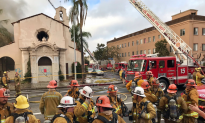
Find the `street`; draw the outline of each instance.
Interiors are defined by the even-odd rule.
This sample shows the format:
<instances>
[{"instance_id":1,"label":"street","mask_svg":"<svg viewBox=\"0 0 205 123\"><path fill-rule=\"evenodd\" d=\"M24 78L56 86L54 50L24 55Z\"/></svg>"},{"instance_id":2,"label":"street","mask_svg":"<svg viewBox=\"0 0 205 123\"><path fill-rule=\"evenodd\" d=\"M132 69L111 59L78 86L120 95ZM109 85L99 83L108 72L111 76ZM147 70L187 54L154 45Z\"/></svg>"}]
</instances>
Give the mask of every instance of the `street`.
<instances>
[{"instance_id":1,"label":"street","mask_svg":"<svg viewBox=\"0 0 205 123\"><path fill-rule=\"evenodd\" d=\"M43 116L40 112L39 107L39 103L36 101L40 101L41 97L41 95L47 91L49 91L45 89L40 89L42 90L26 90L22 91L23 95L27 96L27 94L29 98L30 104L29 110L32 110L35 116L43 122L44 121L44 117ZM117 86L119 90L118 93L121 94L121 99L124 100L124 101L128 108L130 110L132 106L132 99L130 94L127 90L125 86L126 85L120 84L115 85ZM97 86L93 87L92 88L94 92L94 96L93 99L95 103L97 97L103 95L107 95L107 90L105 90L108 86ZM65 88L61 89L57 89L58 93L59 92L64 96L69 88ZM110 73L107 73L105 74L106 78L113 77L119 78L119 76L115 74L116 75L114 75ZM180 95L183 91L184 89L181 85L179 88L178 86L178 90L177 94ZM130 122L127 117L122 118L124 119L126 123L130 123ZM15 103L15 99L14 98L10 98L12 99L9 99L9 102ZM14 91L11 91L11 95L14 95ZM163 119L162 118L162 123L163 123Z\"/></svg>"}]
</instances>

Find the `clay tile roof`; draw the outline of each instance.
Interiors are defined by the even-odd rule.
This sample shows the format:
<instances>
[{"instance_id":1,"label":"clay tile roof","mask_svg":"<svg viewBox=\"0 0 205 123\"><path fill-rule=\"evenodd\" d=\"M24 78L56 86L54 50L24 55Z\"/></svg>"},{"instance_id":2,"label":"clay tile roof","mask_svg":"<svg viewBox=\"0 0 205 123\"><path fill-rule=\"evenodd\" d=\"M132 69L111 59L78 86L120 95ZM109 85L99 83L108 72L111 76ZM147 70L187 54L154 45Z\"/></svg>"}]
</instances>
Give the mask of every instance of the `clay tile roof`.
<instances>
[{"instance_id":1,"label":"clay tile roof","mask_svg":"<svg viewBox=\"0 0 205 123\"><path fill-rule=\"evenodd\" d=\"M43 13L39 13L41 14L38 14L24 18L10 24L14 25L15 23L19 23L21 21L31 18L36 16L43 15L51 19L60 23L69 28L71 28L60 21L56 20L53 18Z\"/></svg>"}]
</instances>

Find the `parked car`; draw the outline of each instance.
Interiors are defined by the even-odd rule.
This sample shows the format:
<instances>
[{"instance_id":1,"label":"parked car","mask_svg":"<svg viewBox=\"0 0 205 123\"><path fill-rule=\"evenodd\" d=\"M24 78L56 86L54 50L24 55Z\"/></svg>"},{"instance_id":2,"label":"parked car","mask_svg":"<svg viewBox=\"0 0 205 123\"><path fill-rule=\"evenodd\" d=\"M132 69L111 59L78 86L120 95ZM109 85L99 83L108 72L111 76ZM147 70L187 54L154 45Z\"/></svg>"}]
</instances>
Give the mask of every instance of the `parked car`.
<instances>
[{"instance_id":1,"label":"parked car","mask_svg":"<svg viewBox=\"0 0 205 123\"><path fill-rule=\"evenodd\" d=\"M91 74L96 75L100 75L98 76L102 75L103 77L104 73L104 72L98 69L93 70L93 73Z\"/></svg>"},{"instance_id":2,"label":"parked car","mask_svg":"<svg viewBox=\"0 0 205 123\"><path fill-rule=\"evenodd\" d=\"M92 73L93 71L93 69L92 68L88 68L88 73Z\"/></svg>"}]
</instances>

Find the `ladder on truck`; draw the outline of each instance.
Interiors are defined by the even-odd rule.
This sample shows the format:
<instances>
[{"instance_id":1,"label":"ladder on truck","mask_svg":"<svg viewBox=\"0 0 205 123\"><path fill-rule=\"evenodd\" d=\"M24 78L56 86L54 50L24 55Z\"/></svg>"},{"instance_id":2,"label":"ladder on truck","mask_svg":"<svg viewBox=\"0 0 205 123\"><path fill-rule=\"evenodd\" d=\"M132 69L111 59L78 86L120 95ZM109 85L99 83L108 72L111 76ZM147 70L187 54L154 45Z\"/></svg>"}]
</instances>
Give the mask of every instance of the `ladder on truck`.
<instances>
[{"instance_id":1,"label":"ladder on truck","mask_svg":"<svg viewBox=\"0 0 205 123\"><path fill-rule=\"evenodd\" d=\"M90 56L93 60L95 64L95 65L97 68L95 69L99 69L99 65L97 60L96 59L85 45L83 42L83 46L86 51Z\"/></svg>"},{"instance_id":2,"label":"ladder on truck","mask_svg":"<svg viewBox=\"0 0 205 123\"><path fill-rule=\"evenodd\" d=\"M193 65L193 61L194 62L200 67L200 66L196 60L192 57L192 51L191 47L184 42L173 30L156 16L141 0L129 0L130 2L142 15L144 17L162 34L173 50L176 57L177 59L178 57L179 56L182 56L180 57L183 61L183 64L189 63L186 65ZM174 49L176 49L177 53L176 55ZM204 75L203 71L202 72ZM178 54L179 54L178 56L177 55Z\"/></svg>"}]
</instances>

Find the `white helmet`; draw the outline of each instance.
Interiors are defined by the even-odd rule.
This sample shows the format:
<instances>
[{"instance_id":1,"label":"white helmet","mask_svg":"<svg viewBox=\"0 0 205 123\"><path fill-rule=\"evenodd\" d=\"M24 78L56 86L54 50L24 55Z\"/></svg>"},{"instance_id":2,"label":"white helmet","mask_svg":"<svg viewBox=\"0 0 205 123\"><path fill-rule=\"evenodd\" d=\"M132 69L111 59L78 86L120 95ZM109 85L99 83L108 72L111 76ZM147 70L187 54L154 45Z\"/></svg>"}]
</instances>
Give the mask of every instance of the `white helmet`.
<instances>
[{"instance_id":1,"label":"white helmet","mask_svg":"<svg viewBox=\"0 0 205 123\"><path fill-rule=\"evenodd\" d=\"M142 97L146 97L144 94L144 89L141 87L136 87L134 91L131 93Z\"/></svg>"},{"instance_id":2,"label":"white helmet","mask_svg":"<svg viewBox=\"0 0 205 123\"><path fill-rule=\"evenodd\" d=\"M80 94L88 98L92 98L93 97L93 93L92 89L88 86L85 86L82 90L81 92L80 90Z\"/></svg>"},{"instance_id":3,"label":"white helmet","mask_svg":"<svg viewBox=\"0 0 205 123\"><path fill-rule=\"evenodd\" d=\"M69 96L66 96L62 98L60 102L60 105L56 106L59 108L74 107L76 106L76 104L74 98L73 98Z\"/></svg>"}]
</instances>

